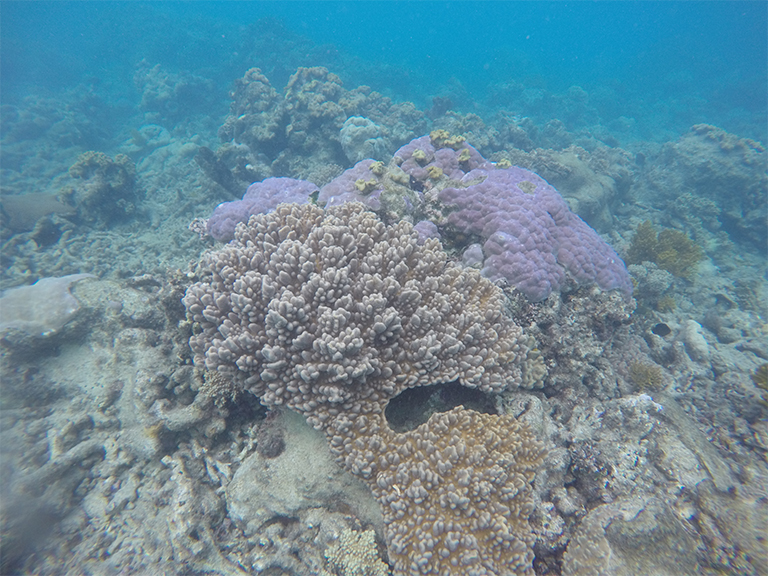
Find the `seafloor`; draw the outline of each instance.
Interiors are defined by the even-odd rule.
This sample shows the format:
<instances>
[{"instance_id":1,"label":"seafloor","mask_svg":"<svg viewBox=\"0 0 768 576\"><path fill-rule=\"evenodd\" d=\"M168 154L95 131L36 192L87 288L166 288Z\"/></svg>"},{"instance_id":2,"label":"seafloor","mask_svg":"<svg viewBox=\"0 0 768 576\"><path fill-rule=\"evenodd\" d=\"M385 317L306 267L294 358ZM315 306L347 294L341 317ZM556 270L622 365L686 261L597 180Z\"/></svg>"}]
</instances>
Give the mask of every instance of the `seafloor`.
<instances>
[{"instance_id":1,"label":"seafloor","mask_svg":"<svg viewBox=\"0 0 768 576\"><path fill-rule=\"evenodd\" d=\"M322 186L364 157L388 162L397 148L437 128L463 137L487 159L531 169L556 187L574 210L627 261L634 288L633 299L574 283L534 304L507 286L508 314L535 340L546 370L538 388L510 390L490 398L462 397L461 387L437 386L434 393L411 396L390 418L418 424L440 405L465 402L519 418L534 430L546 454L533 483L533 570L537 575L768 575L768 361L766 267L766 152L763 144L702 124L666 142L635 143L630 151L604 133L572 132L557 118L544 123L502 112L488 117L454 111L448 99L436 99L430 110L392 101L366 87L347 87L327 69L299 70L284 89L253 69L234 84L230 114L220 126L211 118L182 121L186 92L202 81L148 68L137 74L145 120L126 130L119 150L80 153L94 124L85 92L47 99L37 97L3 108L3 216L0 286L7 289L74 274L93 275L39 284L34 292L5 292L2 303L2 386L0 486L2 501L2 574L168 574L363 575L388 573L385 528L379 506L366 486L335 463L323 436L290 411L264 409L256 397L206 374L194 364L188 341L194 329L181 302L186 289L199 279L201 254L218 246L201 225L218 203L239 198L250 183L273 176L301 178ZM459 263L470 239L446 238L450 258ZM362 131L343 130L352 116ZM570 102L577 107L584 95L573 93ZM531 574L529 565L510 573ZM379 214L391 224L396 214Z\"/></svg>"}]
</instances>

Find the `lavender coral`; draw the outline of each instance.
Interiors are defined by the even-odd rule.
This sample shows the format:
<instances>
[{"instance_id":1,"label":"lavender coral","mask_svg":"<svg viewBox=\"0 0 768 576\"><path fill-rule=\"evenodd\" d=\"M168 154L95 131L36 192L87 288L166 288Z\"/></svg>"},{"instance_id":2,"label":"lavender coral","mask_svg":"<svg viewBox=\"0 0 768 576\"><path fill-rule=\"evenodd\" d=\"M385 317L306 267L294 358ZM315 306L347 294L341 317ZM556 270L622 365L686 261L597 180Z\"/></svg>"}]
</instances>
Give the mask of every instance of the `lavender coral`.
<instances>
[{"instance_id":1,"label":"lavender coral","mask_svg":"<svg viewBox=\"0 0 768 576\"><path fill-rule=\"evenodd\" d=\"M564 285L567 273L579 284L595 283L603 290L617 289L629 297L632 291L632 285L624 263L612 248L600 238L598 234L569 209L568 205L552 186L536 174L517 166L501 169L477 168L465 174L460 181L465 187L446 187L439 194L440 199L450 211L446 221L461 232L478 235L484 240L483 248L486 258L482 274L493 280L504 279L519 289L531 300L540 301Z\"/></svg>"},{"instance_id":2,"label":"lavender coral","mask_svg":"<svg viewBox=\"0 0 768 576\"><path fill-rule=\"evenodd\" d=\"M207 231L214 239L227 242L233 238L236 225L241 222L246 222L251 215L265 213L272 211L281 203L306 203L313 192L317 191L317 186L307 181L288 178L269 178L263 181L251 184L241 200L223 203L216 208L207 223Z\"/></svg>"},{"instance_id":3,"label":"lavender coral","mask_svg":"<svg viewBox=\"0 0 768 576\"><path fill-rule=\"evenodd\" d=\"M452 265L436 240L428 239L420 247L417 234L406 221L388 227L356 202L324 210L312 205L282 205L270 214L252 216L247 225L236 228L234 241L206 256L204 279L189 288L183 302L198 328L190 341L197 365L224 373L255 394L269 407L284 405L304 415L314 427L324 432L338 461L369 484L385 512L389 550L398 575L418 571L440 573L453 569L480 574L532 574L528 517L531 509L529 484L542 452L529 431L510 417L483 416L461 409L432 419L414 431L396 435L387 425L383 412L391 399L407 388L457 380L464 385L491 393L515 386L533 386L542 366L531 340L503 311L504 299L501 290L472 270ZM428 486L435 488L428 501L423 493Z\"/></svg>"},{"instance_id":4,"label":"lavender coral","mask_svg":"<svg viewBox=\"0 0 768 576\"><path fill-rule=\"evenodd\" d=\"M451 136L444 130L435 130L430 135L415 139L397 151L388 166L365 159L320 190L319 201L327 206L358 200L390 217L409 215L433 220L445 238L451 230L462 237L477 236L483 243L483 275L494 281L504 280L517 288L533 301L543 300L553 291L560 290L569 279L579 284L596 284L603 290L618 290L628 297L632 291L632 284L623 261L599 235L574 213L556 190L537 174L518 167L499 167L487 161L461 137Z\"/></svg>"}]
</instances>

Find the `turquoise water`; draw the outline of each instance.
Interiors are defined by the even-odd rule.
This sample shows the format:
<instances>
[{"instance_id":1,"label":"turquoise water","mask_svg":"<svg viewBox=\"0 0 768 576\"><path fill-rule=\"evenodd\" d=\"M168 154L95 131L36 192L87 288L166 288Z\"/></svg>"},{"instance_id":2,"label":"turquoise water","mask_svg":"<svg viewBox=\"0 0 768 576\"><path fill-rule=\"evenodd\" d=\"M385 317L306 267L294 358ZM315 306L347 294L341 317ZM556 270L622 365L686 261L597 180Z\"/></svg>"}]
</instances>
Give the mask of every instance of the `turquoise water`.
<instances>
[{"instance_id":1,"label":"turquoise water","mask_svg":"<svg viewBox=\"0 0 768 576\"><path fill-rule=\"evenodd\" d=\"M578 85L593 96L590 103L604 124L622 116L635 119L645 139L656 133L682 132L695 123L710 123L751 138L766 141L766 8L763 2L281 2L176 3L8 2L3 4L2 87L4 101L12 101L34 88L56 91L82 83L94 84L109 106L134 99L130 87L134 66L143 59L173 71L201 72L216 82L223 96L233 77L246 66L275 71L270 80L278 86L299 65L325 65L351 85L366 84L393 97L425 104L435 95L447 95L463 110L509 107L502 85L515 82L556 94ZM558 117L558 108L541 103L513 103L518 114ZM274 18L280 31L269 25L264 29L257 23L264 18ZM267 51L261 44L265 31L272 35Z\"/></svg>"}]
</instances>

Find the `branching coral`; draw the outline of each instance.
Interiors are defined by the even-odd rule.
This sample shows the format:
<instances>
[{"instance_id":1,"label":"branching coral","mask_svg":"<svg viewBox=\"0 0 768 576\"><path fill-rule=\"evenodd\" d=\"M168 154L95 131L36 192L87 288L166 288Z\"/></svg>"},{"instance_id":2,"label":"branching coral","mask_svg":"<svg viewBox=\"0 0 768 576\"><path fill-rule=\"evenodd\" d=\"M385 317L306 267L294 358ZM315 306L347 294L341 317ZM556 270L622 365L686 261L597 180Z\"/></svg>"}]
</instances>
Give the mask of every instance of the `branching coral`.
<instances>
[{"instance_id":1,"label":"branching coral","mask_svg":"<svg viewBox=\"0 0 768 576\"><path fill-rule=\"evenodd\" d=\"M510 417L483 416L461 409L434 417L414 431L396 435L387 425L383 415L389 400L407 388L457 380L465 386L495 393L509 387L536 384L532 376L541 370L532 341L505 313L502 291L476 272L451 265L436 239L418 245L418 235L406 221L388 227L356 202L325 210L312 205L281 205L271 214L254 216L235 231L235 241L206 256L204 279L188 289L184 302L198 329L190 340L196 364L226 374L255 394L269 407L284 405L304 415L315 428L324 431L339 462L371 485L386 515L388 547L398 575L430 568L440 574L452 569L482 574L532 574L528 517L531 508L528 484L542 455L529 430ZM428 483L434 488L427 506L424 493Z\"/></svg>"}]
</instances>

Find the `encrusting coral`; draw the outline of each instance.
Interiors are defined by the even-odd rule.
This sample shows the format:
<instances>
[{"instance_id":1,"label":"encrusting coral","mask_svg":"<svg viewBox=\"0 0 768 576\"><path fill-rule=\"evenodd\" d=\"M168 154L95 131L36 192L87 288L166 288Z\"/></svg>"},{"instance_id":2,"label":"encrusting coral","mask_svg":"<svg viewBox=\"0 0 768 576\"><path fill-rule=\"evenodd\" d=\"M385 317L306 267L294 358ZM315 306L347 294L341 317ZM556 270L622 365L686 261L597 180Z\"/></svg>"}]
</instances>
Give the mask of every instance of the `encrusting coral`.
<instances>
[{"instance_id":1,"label":"encrusting coral","mask_svg":"<svg viewBox=\"0 0 768 576\"><path fill-rule=\"evenodd\" d=\"M435 416L413 431L397 434L388 427L383 413L389 401L407 388L453 381L491 393L511 387L536 385L534 374L540 373L540 361L531 340L504 312L504 293L475 271L452 265L436 240L428 239L420 247L417 234L406 221L388 227L356 202L324 210L312 205L281 205L271 214L254 216L236 228L234 241L207 256L203 264L205 278L189 288L184 299L189 315L199 328L189 341L198 366L224 373L259 397L267 407L285 405L305 416L314 427L324 432L338 461L370 485L385 514L389 555L397 574L419 573L532 574L531 534L527 519L532 508L529 484L543 454L529 429L508 416L480 415L462 408Z\"/></svg>"}]
</instances>

